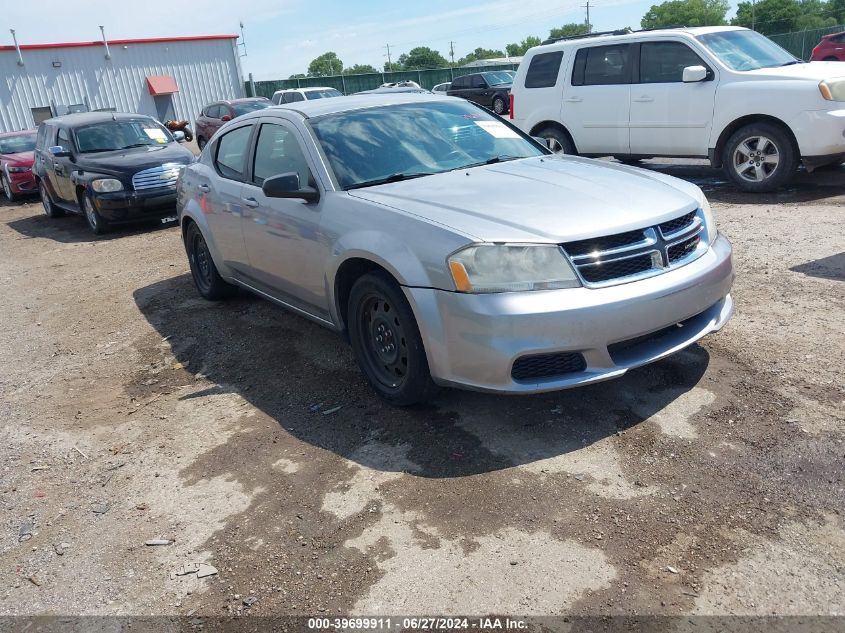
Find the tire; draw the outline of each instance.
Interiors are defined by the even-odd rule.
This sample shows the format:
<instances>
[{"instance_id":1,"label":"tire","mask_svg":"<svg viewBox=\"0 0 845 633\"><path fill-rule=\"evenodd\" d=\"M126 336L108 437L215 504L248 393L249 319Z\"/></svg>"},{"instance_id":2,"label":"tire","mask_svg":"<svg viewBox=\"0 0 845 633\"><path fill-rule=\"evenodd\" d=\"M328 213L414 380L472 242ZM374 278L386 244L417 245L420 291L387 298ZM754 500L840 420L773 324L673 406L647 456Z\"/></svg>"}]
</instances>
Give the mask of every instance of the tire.
<instances>
[{"instance_id":1,"label":"tire","mask_svg":"<svg viewBox=\"0 0 845 633\"><path fill-rule=\"evenodd\" d=\"M51 218L57 218L65 215L64 211L52 202L49 192L43 182L39 179L38 184L39 192L43 208L46 215Z\"/></svg>"},{"instance_id":2,"label":"tire","mask_svg":"<svg viewBox=\"0 0 845 633\"><path fill-rule=\"evenodd\" d=\"M790 137L783 129L775 125L760 122L746 125L733 134L725 145L723 156L723 165L729 177L745 192L759 193L772 191L788 183L796 171L798 164L798 155Z\"/></svg>"},{"instance_id":3,"label":"tire","mask_svg":"<svg viewBox=\"0 0 845 633\"><path fill-rule=\"evenodd\" d=\"M220 275L212 258L206 242L198 226L192 222L188 228L186 235L185 244L192 276L196 287L200 295L207 300L216 301L232 297L237 291L236 287L224 281Z\"/></svg>"},{"instance_id":4,"label":"tire","mask_svg":"<svg viewBox=\"0 0 845 633\"><path fill-rule=\"evenodd\" d=\"M109 230L109 226L107 222L100 214L97 210L90 195L86 192L81 195L80 201L85 219L91 231L96 235L101 235L105 233Z\"/></svg>"},{"instance_id":5,"label":"tire","mask_svg":"<svg viewBox=\"0 0 845 633\"><path fill-rule=\"evenodd\" d=\"M367 273L357 280L351 289L347 311L347 320L350 342L358 364L373 389L382 398L395 406L407 406L428 401L438 389L431 378L426 355L417 324L410 306L398 285L390 276L382 272Z\"/></svg>"},{"instance_id":6,"label":"tire","mask_svg":"<svg viewBox=\"0 0 845 633\"><path fill-rule=\"evenodd\" d=\"M492 110L498 115L502 115L507 114L508 106L505 100L502 96L496 96L492 102Z\"/></svg>"},{"instance_id":7,"label":"tire","mask_svg":"<svg viewBox=\"0 0 845 633\"><path fill-rule=\"evenodd\" d=\"M825 57L822 61L840 61L837 57L833 56L827 56L829 57Z\"/></svg>"},{"instance_id":8,"label":"tire","mask_svg":"<svg viewBox=\"0 0 845 633\"><path fill-rule=\"evenodd\" d=\"M5 175L0 175L0 180L2 180L2 188L7 201L11 202L15 202L18 197L12 190L9 182Z\"/></svg>"},{"instance_id":9,"label":"tire","mask_svg":"<svg viewBox=\"0 0 845 633\"><path fill-rule=\"evenodd\" d=\"M634 158L625 156L618 156L614 155L613 158L623 164L630 166L638 166L642 164L642 159L638 158Z\"/></svg>"},{"instance_id":10,"label":"tire","mask_svg":"<svg viewBox=\"0 0 845 633\"><path fill-rule=\"evenodd\" d=\"M537 132L536 136L546 139L548 149L555 153L575 155L577 151L569 135L558 128L552 126L543 128Z\"/></svg>"},{"instance_id":11,"label":"tire","mask_svg":"<svg viewBox=\"0 0 845 633\"><path fill-rule=\"evenodd\" d=\"M202 151L206 145L208 143L207 142L204 137L198 135L197 140L197 145L199 150Z\"/></svg>"}]
</instances>

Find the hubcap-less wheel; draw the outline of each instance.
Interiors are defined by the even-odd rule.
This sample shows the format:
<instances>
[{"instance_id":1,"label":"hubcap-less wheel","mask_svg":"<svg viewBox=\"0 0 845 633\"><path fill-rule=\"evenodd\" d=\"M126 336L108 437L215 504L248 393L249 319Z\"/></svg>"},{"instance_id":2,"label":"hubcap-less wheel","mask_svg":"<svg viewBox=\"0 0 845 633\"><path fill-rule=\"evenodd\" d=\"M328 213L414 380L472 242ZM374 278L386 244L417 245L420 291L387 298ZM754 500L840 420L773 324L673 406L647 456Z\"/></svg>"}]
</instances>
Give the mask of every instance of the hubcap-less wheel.
<instances>
[{"instance_id":1,"label":"hubcap-less wheel","mask_svg":"<svg viewBox=\"0 0 845 633\"><path fill-rule=\"evenodd\" d=\"M383 385L392 389L400 387L406 378L408 370L408 350L405 332L398 312L383 295L372 293L359 303L357 325L364 348L366 362L371 370L371 374Z\"/></svg>"},{"instance_id":2,"label":"hubcap-less wheel","mask_svg":"<svg viewBox=\"0 0 845 633\"><path fill-rule=\"evenodd\" d=\"M190 252L190 256L191 270L196 284L203 293L208 293L211 288L213 280L213 272L211 264L211 257L204 239L200 233L197 231L191 235Z\"/></svg>"},{"instance_id":3,"label":"hubcap-less wheel","mask_svg":"<svg viewBox=\"0 0 845 633\"><path fill-rule=\"evenodd\" d=\"M742 141L735 149L733 159L733 167L737 174L743 179L750 182L761 182L769 178L776 170L780 162L780 153L775 143L765 136L751 136Z\"/></svg>"},{"instance_id":4,"label":"hubcap-less wheel","mask_svg":"<svg viewBox=\"0 0 845 633\"><path fill-rule=\"evenodd\" d=\"M493 108L495 113L500 115L504 113L505 107L504 102L501 98L496 98L493 103Z\"/></svg>"},{"instance_id":5,"label":"hubcap-less wheel","mask_svg":"<svg viewBox=\"0 0 845 633\"><path fill-rule=\"evenodd\" d=\"M91 228L96 232L99 228L99 219L96 211L90 198L86 195L83 199L83 205L86 218Z\"/></svg>"}]
</instances>

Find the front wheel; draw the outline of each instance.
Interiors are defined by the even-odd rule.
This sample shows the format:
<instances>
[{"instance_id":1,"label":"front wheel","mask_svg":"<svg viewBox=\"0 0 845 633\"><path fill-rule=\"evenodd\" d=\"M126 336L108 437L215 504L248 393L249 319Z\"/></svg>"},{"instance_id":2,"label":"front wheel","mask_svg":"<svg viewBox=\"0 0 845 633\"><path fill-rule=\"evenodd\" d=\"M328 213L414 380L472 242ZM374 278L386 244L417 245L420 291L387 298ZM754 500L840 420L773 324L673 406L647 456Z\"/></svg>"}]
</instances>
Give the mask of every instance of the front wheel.
<instances>
[{"instance_id":1,"label":"front wheel","mask_svg":"<svg viewBox=\"0 0 845 633\"><path fill-rule=\"evenodd\" d=\"M498 115L504 115L507 111L507 105L503 97L497 95L493 100L492 104L492 108L494 112Z\"/></svg>"},{"instance_id":2,"label":"front wheel","mask_svg":"<svg viewBox=\"0 0 845 633\"><path fill-rule=\"evenodd\" d=\"M15 202L18 196L12 191L11 186L8 180L5 176L0 176L0 180L2 180L2 186L4 194L6 198L9 202Z\"/></svg>"},{"instance_id":3,"label":"front wheel","mask_svg":"<svg viewBox=\"0 0 845 633\"><path fill-rule=\"evenodd\" d=\"M577 153L573 142L567 133L555 127L547 127L540 130L537 134L538 137L543 138L546 142L548 149L557 154L569 154L573 155Z\"/></svg>"},{"instance_id":4,"label":"front wheel","mask_svg":"<svg viewBox=\"0 0 845 633\"><path fill-rule=\"evenodd\" d=\"M99 213L95 207L91 196L87 193L82 193L82 204L85 217L87 223L92 232L96 235L101 235L108 231L108 225L105 219Z\"/></svg>"},{"instance_id":5,"label":"front wheel","mask_svg":"<svg viewBox=\"0 0 845 633\"><path fill-rule=\"evenodd\" d=\"M214 301L228 298L234 295L237 289L222 279L215 265L206 242L199 228L192 222L188 228L185 243L191 272L196 288L203 298Z\"/></svg>"},{"instance_id":6,"label":"front wheel","mask_svg":"<svg viewBox=\"0 0 845 633\"><path fill-rule=\"evenodd\" d=\"M798 155L790 138L781 128L767 123L755 123L743 127L732 135L725 146L723 157L723 164L729 177L745 192L759 193L772 191L784 185L793 177L798 165Z\"/></svg>"},{"instance_id":7,"label":"front wheel","mask_svg":"<svg viewBox=\"0 0 845 633\"><path fill-rule=\"evenodd\" d=\"M374 272L363 276L357 280L351 290L347 313L347 321L350 341L358 364L376 393L391 404L398 406L406 406L426 401L435 393L436 387L431 378L426 355L414 315L404 295L396 282L385 273Z\"/></svg>"}]
</instances>

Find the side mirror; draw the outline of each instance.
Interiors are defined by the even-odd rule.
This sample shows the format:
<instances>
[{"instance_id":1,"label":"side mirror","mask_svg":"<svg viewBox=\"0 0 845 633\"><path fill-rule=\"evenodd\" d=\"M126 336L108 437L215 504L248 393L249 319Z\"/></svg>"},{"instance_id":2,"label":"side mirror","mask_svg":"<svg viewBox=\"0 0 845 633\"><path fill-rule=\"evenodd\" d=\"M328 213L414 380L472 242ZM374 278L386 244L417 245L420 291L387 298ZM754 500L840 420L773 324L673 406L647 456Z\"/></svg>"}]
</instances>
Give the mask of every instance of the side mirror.
<instances>
[{"instance_id":1,"label":"side mirror","mask_svg":"<svg viewBox=\"0 0 845 633\"><path fill-rule=\"evenodd\" d=\"M704 81L708 75L708 70L703 66L697 65L693 66L685 67L683 71L683 76L682 78L684 83L692 83Z\"/></svg>"},{"instance_id":2,"label":"side mirror","mask_svg":"<svg viewBox=\"0 0 845 633\"><path fill-rule=\"evenodd\" d=\"M50 154L55 158L71 157L71 152L62 146L51 146L49 149Z\"/></svg>"},{"instance_id":3,"label":"side mirror","mask_svg":"<svg viewBox=\"0 0 845 633\"><path fill-rule=\"evenodd\" d=\"M289 172L265 179L262 186L262 190L266 197L275 198L302 199L308 202L317 202L320 198L319 192L311 187L301 188L299 176L296 172Z\"/></svg>"},{"instance_id":4,"label":"side mirror","mask_svg":"<svg viewBox=\"0 0 845 633\"><path fill-rule=\"evenodd\" d=\"M227 122L233 119L232 118L230 115L226 114L221 117L221 121L226 122Z\"/></svg>"},{"instance_id":5,"label":"side mirror","mask_svg":"<svg viewBox=\"0 0 845 633\"><path fill-rule=\"evenodd\" d=\"M184 132L182 131L173 131L172 135L175 141L179 142L183 142L184 141L186 137Z\"/></svg>"}]
</instances>

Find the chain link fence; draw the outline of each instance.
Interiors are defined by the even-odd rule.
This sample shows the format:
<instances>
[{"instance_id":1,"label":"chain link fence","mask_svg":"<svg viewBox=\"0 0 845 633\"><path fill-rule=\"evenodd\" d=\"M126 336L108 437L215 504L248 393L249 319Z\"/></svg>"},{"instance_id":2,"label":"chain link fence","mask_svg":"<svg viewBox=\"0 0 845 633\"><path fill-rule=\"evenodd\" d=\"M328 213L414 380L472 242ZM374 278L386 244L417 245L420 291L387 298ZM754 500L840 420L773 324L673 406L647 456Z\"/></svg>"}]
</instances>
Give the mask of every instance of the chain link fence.
<instances>
[{"instance_id":1,"label":"chain link fence","mask_svg":"<svg viewBox=\"0 0 845 633\"><path fill-rule=\"evenodd\" d=\"M480 72L503 70L516 70L518 64L471 66L439 69L406 71L318 77L309 77L298 79L259 81L254 82L255 92L253 95L248 81L245 86L246 94L250 96L263 96L269 98L278 90L309 87L332 87L347 95L366 90L379 88L382 84L403 81L414 81L424 88L429 90L438 84L452 81L455 77Z\"/></svg>"},{"instance_id":2,"label":"chain link fence","mask_svg":"<svg viewBox=\"0 0 845 633\"><path fill-rule=\"evenodd\" d=\"M816 29L812 29L769 36L769 38L788 51L797 57L804 60L809 60L812 53L812 49L819 43L824 35L845 31L845 25L834 26Z\"/></svg>"}]
</instances>

